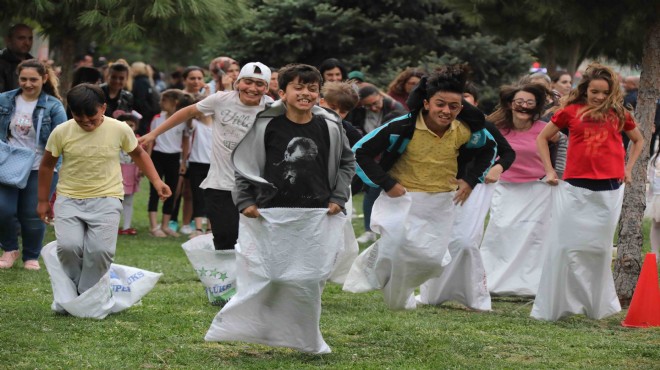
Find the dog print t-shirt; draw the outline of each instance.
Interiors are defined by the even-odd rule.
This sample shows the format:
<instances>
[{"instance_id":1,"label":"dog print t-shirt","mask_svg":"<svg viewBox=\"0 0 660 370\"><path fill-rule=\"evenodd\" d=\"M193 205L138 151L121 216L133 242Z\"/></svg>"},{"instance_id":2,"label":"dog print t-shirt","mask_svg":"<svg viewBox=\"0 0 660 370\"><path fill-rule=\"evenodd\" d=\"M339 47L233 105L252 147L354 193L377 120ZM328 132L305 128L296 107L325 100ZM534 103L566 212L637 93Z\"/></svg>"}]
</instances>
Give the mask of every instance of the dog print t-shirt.
<instances>
[{"instance_id":1,"label":"dog print t-shirt","mask_svg":"<svg viewBox=\"0 0 660 370\"><path fill-rule=\"evenodd\" d=\"M278 190L276 196L266 204L260 206L264 208L275 207L300 208L326 208L331 194L328 177L328 157L330 144L329 131L327 125L322 117L314 116L311 121L305 124L298 124L291 121L284 115L273 119L266 128L264 139L266 151L265 179L275 185Z\"/></svg>"}]
</instances>

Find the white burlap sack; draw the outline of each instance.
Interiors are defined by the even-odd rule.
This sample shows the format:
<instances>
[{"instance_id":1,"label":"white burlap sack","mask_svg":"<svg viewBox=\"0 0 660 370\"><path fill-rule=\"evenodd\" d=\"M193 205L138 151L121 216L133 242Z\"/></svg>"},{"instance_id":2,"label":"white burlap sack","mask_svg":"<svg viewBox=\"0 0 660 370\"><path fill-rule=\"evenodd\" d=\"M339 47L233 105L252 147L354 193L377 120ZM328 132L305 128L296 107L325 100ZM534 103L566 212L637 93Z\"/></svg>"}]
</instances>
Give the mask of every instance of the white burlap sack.
<instances>
[{"instance_id":1,"label":"white burlap sack","mask_svg":"<svg viewBox=\"0 0 660 370\"><path fill-rule=\"evenodd\" d=\"M137 268L113 263L110 268L109 275L112 292L115 302L111 312L119 312L128 308L140 302L141 298L153 289L160 278L162 274L144 270Z\"/></svg>"},{"instance_id":2,"label":"white burlap sack","mask_svg":"<svg viewBox=\"0 0 660 370\"><path fill-rule=\"evenodd\" d=\"M461 206L456 207L455 216L448 249L451 256L451 262L443 268L440 276L429 280L420 286L419 303L436 305L450 300L454 300L470 308L483 311L491 311L491 300L487 286L486 275L479 248L484 231L484 224L486 215L490 207L491 200L496 184L478 184L473 190L467 201Z\"/></svg>"},{"instance_id":3,"label":"white burlap sack","mask_svg":"<svg viewBox=\"0 0 660 370\"><path fill-rule=\"evenodd\" d=\"M353 212L352 201L352 194L345 206L346 212L346 221L344 225L344 240L343 247L339 252L336 264L332 273L329 279L332 282L339 284L343 284L349 271L359 252L359 245L356 239L352 223L352 216Z\"/></svg>"},{"instance_id":4,"label":"white burlap sack","mask_svg":"<svg viewBox=\"0 0 660 370\"><path fill-rule=\"evenodd\" d=\"M321 307L321 295L326 281L332 272L338 253L344 241L343 231L346 218L343 214L329 216L326 209L272 208L260 209L261 217L253 219L240 215L239 242L236 249L237 281L239 288L237 293L215 317L205 337L206 341L243 341L291 348L310 353L329 353L330 349L322 337L319 326Z\"/></svg>"},{"instance_id":5,"label":"white burlap sack","mask_svg":"<svg viewBox=\"0 0 660 370\"><path fill-rule=\"evenodd\" d=\"M489 222L481 246L481 252L489 289L492 294L520 296L533 296L537 292L542 268L544 251L543 246L548 233L551 217L551 186L540 181L525 183L511 183L501 182L497 184L492 198Z\"/></svg>"},{"instance_id":6,"label":"white burlap sack","mask_svg":"<svg viewBox=\"0 0 660 370\"><path fill-rule=\"evenodd\" d=\"M213 305L223 306L236 294L236 259L234 250L215 250L212 234L205 234L196 237L183 244L182 247L205 289L209 302Z\"/></svg>"},{"instance_id":7,"label":"white burlap sack","mask_svg":"<svg viewBox=\"0 0 660 370\"><path fill-rule=\"evenodd\" d=\"M381 195L374 204L371 221L371 230L381 235L380 239L360 254L354 263L344 285L344 290L357 293L379 289L383 291L385 302L392 309L414 309L416 305L414 294L414 289L427 280L440 275L442 262L448 247L450 232L453 223L454 207L452 200L454 193L426 193L410 192L400 197L392 198L386 195Z\"/></svg>"},{"instance_id":8,"label":"white burlap sack","mask_svg":"<svg viewBox=\"0 0 660 370\"><path fill-rule=\"evenodd\" d=\"M593 319L600 319L622 311L616 293L611 268L612 244L622 205L624 190L623 186L617 190L596 192L573 186L561 181L558 186L553 188L553 219L550 233L547 240L547 251L539 288L531 314L536 319L554 321L571 314L584 314Z\"/></svg>"},{"instance_id":9,"label":"white burlap sack","mask_svg":"<svg viewBox=\"0 0 660 370\"><path fill-rule=\"evenodd\" d=\"M54 300L51 308L55 311L61 313L68 313L77 317L101 319L105 318L108 314L121 311L135 304L153 288L162 274L152 272L122 265L112 264L107 274L103 276L99 282L79 296L76 286L64 271L57 255L57 244L54 240L43 248L41 254L49 274L53 291Z\"/></svg>"}]
</instances>

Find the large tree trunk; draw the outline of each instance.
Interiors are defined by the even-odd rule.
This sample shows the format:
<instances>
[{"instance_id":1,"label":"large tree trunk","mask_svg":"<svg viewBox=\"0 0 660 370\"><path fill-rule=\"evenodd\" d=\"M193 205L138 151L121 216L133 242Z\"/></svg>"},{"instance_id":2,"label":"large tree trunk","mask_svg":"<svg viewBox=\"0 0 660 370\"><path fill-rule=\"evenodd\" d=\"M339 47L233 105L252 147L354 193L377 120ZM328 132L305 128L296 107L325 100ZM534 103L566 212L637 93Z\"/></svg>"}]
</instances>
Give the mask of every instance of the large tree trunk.
<instances>
[{"instance_id":1,"label":"large tree trunk","mask_svg":"<svg viewBox=\"0 0 660 370\"><path fill-rule=\"evenodd\" d=\"M78 40L69 35L76 33L65 34L59 41L58 59L57 62L61 64L62 70L60 77L60 91L62 96L65 97L67 91L71 88L73 71L73 67L77 45L77 41Z\"/></svg>"},{"instance_id":2,"label":"large tree trunk","mask_svg":"<svg viewBox=\"0 0 660 370\"><path fill-rule=\"evenodd\" d=\"M618 254L614 267L614 276L617 294L623 306L628 306L632 297L640 271L642 258L641 251L644 237L642 233L642 223L645 206L645 193L646 171L649 155L649 144L656 108L656 100L660 95L660 87L658 83L660 79L660 17L652 25L645 36L642 64L642 69L638 101L635 115L646 142L645 148L633 171L633 185L626 187L619 229L619 238L617 244ZM660 6L656 6L656 14L660 14Z\"/></svg>"}]
</instances>

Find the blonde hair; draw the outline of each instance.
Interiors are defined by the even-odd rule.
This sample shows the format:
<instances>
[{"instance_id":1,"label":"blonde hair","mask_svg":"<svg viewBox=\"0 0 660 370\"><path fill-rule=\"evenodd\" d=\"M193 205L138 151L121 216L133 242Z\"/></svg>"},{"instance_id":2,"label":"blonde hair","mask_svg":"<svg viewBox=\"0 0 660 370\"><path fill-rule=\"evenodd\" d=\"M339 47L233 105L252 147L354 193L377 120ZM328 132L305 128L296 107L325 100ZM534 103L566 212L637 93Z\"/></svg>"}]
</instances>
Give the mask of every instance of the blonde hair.
<instances>
[{"instance_id":1,"label":"blonde hair","mask_svg":"<svg viewBox=\"0 0 660 370\"><path fill-rule=\"evenodd\" d=\"M618 120L618 129L622 131L627 115L634 119L623 103L623 92L621 88L618 75L610 68L595 62L589 65L576 88L571 91L567 99L563 101L562 108L571 104L585 104L586 106L580 113L580 118L589 117L597 121L605 121L609 120L612 111ZM608 84L610 93L602 103L596 106L589 106L587 99L587 92L590 82L595 80L605 80Z\"/></svg>"}]
</instances>

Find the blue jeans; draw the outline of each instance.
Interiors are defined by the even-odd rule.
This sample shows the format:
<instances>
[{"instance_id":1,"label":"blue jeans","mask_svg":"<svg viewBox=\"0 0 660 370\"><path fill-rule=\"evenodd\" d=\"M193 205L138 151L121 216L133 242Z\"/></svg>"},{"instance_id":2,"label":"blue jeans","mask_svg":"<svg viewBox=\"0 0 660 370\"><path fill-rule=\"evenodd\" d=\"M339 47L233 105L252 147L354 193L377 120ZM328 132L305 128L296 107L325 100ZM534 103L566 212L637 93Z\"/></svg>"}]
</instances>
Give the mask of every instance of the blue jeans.
<instances>
[{"instance_id":1,"label":"blue jeans","mask_svg":"<svg viewBox=\"0 0 660 370\"><path fill-rule=\"evenodd\" d=\"M364 194L363 203L364 225L365 231L371 231L370 226L370 222L372 210L374 204L380 193L382 189L380 187L376 188L372 187L367 187Z\"/></svg>"},{"instance_id":2,"label":"blue jeans","mask_svg":"<svg viewBox=\"0 0 660 370\"><path fill-rule=\"evenodd\" d=\"M38 194L37 195L38 183L38 170L33 170L30 174L27 185L24 189L20 189L13 187L0 184L0 242L1 246L4 251L13 251L19 249L18 242L18 227L20 226L23 247L22 260L35 260L39 258L45 233L46 226L40 219L37 214ZM51 196L58 181L58 174L54 173L50 191Z\"/></svg>"}]
</instances>

